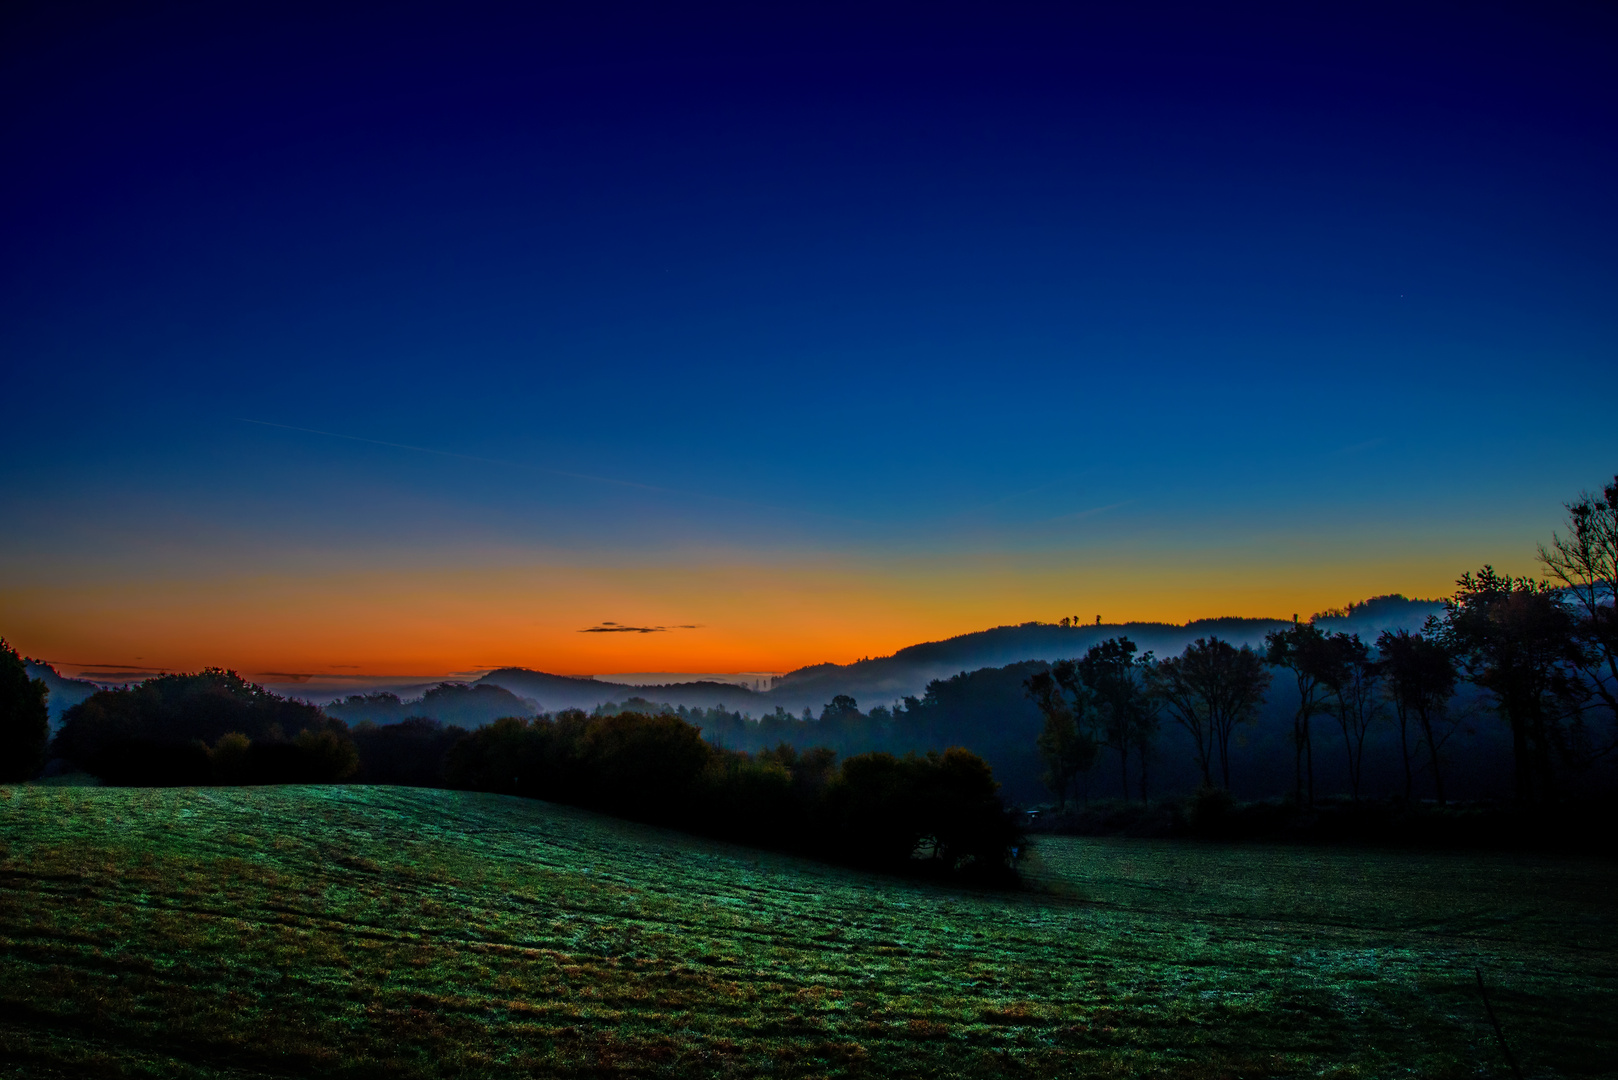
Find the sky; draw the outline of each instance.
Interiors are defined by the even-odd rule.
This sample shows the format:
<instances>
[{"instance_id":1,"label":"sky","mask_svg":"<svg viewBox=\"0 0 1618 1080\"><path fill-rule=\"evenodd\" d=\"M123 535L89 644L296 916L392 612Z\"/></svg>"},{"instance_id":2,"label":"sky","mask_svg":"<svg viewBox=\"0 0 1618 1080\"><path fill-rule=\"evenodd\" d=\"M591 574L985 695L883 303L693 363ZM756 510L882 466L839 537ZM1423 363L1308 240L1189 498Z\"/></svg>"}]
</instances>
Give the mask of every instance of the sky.
<instances>
[{"instance_id":1,"label":"sky","mask_svg":"<svg viewBox=\"0 0 1618 1080\"><path fill-rule=\"evenodd\" d=\"M158 4L113 7L10 4L0 22L0 331L0 635L67 668L433 675L516 665L564 673L783 671L1025 620L1291 616L1389 592L1431 598L1483 563L1526 574L1569 500L1618 473L1618 199L1618 14L1599 5L814 5Z\"/></svg>"}]
</instances>

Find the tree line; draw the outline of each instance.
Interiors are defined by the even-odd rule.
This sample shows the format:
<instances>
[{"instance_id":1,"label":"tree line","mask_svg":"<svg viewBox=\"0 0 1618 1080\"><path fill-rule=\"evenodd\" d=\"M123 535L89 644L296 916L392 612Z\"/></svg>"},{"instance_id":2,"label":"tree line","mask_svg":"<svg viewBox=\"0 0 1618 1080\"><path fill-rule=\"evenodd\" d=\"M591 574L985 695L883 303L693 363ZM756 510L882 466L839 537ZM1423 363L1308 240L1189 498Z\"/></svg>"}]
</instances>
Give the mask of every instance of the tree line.
<instances>
[{"instance_id":1,"label":"tree line","mask_svg":"<svg viewBox=\"0 0 1618 1080\"><path fill-rule=\"evenodd\" d=\"M1352 633L1327 633L1310 620L1267 634L1261 649L1234 645L1215 636L1195 640L1178 656L1157 660L1123 636L1095 645L1080 659L1057 661L1023 681L1044 722L1035 742L1044 767L1043 779L1061 809L1075 784L1107 751L1116 756L1127 800L1134 757L1138 797L1147 800L1149 769L1164 720L1184 729L1205 788L1230 788L1231 744L1256 718L1274 678L1286 678L1297 694L1289 731L1293 754L1293 800L1300 806L1314 805L1316 743L1337 743L1354 801L1361 796L1367 737L1380 724L1396 727L1405 799L1411 798L1418 771L1429 775L1439 803L1445 802L1445 749L1468 714L1455 706L1458 692L1469 686L1509 731L1517 802L1544 805L1566 795L1572 782L1618 753L1618 620L1614 613L1614 584L1618 579L1618 476L1597 495L1585 494L1568 506L1567 526L1538 550L1547 577L1538 580L1502 574L1489 565L1462 575L1441 616L1431 616L1420 630L1384 631L1371 643Z\"/></svg>"},{"instance_id":2,"label":"tree line","mask_svg":"<svg viewBox=\"0 0 1618 1080\"><path fill-rule=\"evenodd\" d=\"M102 690L67 711L49 752L113 785L156 786L361 782L446 787L517 795L579 805L629 818L875 869L990 882L1013 879L1015 851L1021 843L1018 820L1004 805L989 765L965 748L907 755L873 752L843 757L826 747L802 751L787 743L751 754L716 746L678 715L617 710L503 718L473 731L416 716L391 724L361 723L352 728L313 705L283 698L226 670L214 668L197 673L160 676L133 686ZM33 744L15 758L31 763L12 779L34 774L45 748L42 712ZM24 687L27 699L43 708L43 683ZM15 675L10 666L0 665L0 680Z\"/></svg>"},{"instance_id":3,"label":"tree line","mask_svg":"<svg viewBox=\"0 0 1618 1080\"><path fill-rule=\"evenodd\" d=\"M757 719L722 707L676 709L637 699L596 709L592 722L624 713L673 717L700 731L716 761L768 762L787 752L811 756L822 746L845 761L874 753L894 758L968 745L1028 802L1038 798L1040 776L1058 804L1101 775L1127 799L1150 800L1161 785L1229 790L1238 772L1252 791L1256 752L1270 753L1271 722L1285 726L1286 790L1303 807L1314 803L1322 759L1333 784L1356 797L1368 790L1428 791L1445 801L1472 739L1499 730L1519 802L1533 806L1564 799L1588 776L1610 776L1618 737L1618 683L1612 586L1618 554L1617 478L1600 492L1570 504L1567 522L1540 550L1544 579L1512 577L1487 566L1462 576L1439 614L1420 629L1394 629L1374 637L1330 630L1333 612L1280 627L1251 649L1222 639L1223 623L1176 655L1157 659L1123 635L1097 644L1081 657L1053 663L1029 661L934 680L923 693L863 712L851 696L837 695L816 714L778 710ZM322 709L278 698L227 672L212 669L195 675L165 676L122 691L102 691L72 710L49 752L115 781L179 783L357 782L447 785L450 753L469 731L408 714L412 705L387 694L355 698ZM35 774L47 755L43 689L9 647L0 652L0 774L13 780ZM445 686L429 692L476 723L491 710L530 707L500 688ZM1367 770L1368 748L1400 776ZM1461 791L1477 791L1476 776L1461 775ZM1270 774L1263 784L1279 792L1282 777Z\"/></svg>"},{"instance_id":4,"label":"tree line","mask_svg":"<svg viewBox=\"0 0 1618 1080\"><path fill-rule=\"evenodd\" d=\"M593 808L630 818L867 867L992 881L1009 878L1020 835L1016 818L1002 803L991 769L980 757L962 748L900 756L878 751L841 758L827 746L801 751L787 743L751 754L716 746L696 727L673 714L620 711L593 715L566 709L552 717L501 719L458 740L447 757L446 778L451 787L512 793Z\"/></svg>"}]
</instances>

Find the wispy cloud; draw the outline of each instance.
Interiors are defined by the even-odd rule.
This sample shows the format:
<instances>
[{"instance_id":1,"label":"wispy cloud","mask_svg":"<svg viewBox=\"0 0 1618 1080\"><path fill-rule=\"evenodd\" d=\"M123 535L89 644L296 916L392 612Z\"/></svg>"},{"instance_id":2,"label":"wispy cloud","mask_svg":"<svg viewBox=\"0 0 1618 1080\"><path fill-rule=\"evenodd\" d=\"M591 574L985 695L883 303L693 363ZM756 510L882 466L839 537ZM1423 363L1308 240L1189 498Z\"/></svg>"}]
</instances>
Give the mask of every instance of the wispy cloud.
<instances>
[{"instance_id":1,"label":"wispy cloud","mask_svg":"<svg viewBox=\"0 0 1618 1080\"><path fill-rule=\"evenodd\" d=\"M1134 500L1123 501L1061 515L1050 520L1057 521L1065 521L1082 519L1103 514L1127 505Z\"/></svg>"},{"instance_id":2,"label":"wispy cloud","mask_svg":"<svg viewBox=\"0 0 1618 1080\"><path fill-rule=\"evenodd\" d=\"M701 624L687 624L660 626L636 626L621 624L611 621L604 621L595 626L582 629L578 633L638 633L642 634L701 628Z\"/></svg>"},{"instance_id":3,"label":"wispy cloud","mask_svg":"<svg viewBox=\"0 0 1618 1080\"><path fill-rule=\"evenodd\" d=\"M661 486L630 480L558 469L534 464L460 453L424 446L374 439L348 434L236 416L237 422L284 430L485 464L666 495L715 501L755 509L828 520L858 523L857 519L798 508L780 506L705 492Z\"/></svg>"}]
</instances>

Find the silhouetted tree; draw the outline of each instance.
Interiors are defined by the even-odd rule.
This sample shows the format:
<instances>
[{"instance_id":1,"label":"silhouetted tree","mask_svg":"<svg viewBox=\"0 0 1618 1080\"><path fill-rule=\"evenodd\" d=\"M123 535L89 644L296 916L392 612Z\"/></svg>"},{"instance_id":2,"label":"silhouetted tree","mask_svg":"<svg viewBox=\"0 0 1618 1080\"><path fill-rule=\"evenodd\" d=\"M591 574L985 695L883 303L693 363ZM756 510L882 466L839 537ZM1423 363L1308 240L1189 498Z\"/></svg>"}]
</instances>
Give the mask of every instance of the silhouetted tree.
<instances>
[{"instance_id":1,"label":"silhouetted tree","mask_svg":"<svg viewBox=\"0 0 1618 1080\"><path fill-rule=\"evenodd\" d=\"M1097 742L1089 732L1088 717L1094 712L1090 697L1081 687L1076 692L1060 683L1050 670L1031 675L1025 682L1026 693L1035 703L1045 721L1035 743L1045 764L1044 782L1057 799L1059 811L1063 810L1074 778L1092 767L1098 755ZM1088 722L1080 723L1080 717L1086 717Z\"/></svg>"},{"instance_id":2,"label":"silhouetted tree","mask_svg":"<svg viewBox=\"0 0 1618 1080\"><path fill-rule=\"evenodd\" d=\"M1458 676L1454 659L1440 641L1401 629L1397 632L1387 631L1378 638L1377 646L1387 681L1387 693L1394 706L1400 729L1405 777L1405 799L1412 797L1413 781L1408 731L1413 722L1419 725L1420 741L1426 746L1437 799L1442 804L1446 799L1439 751L1456 728L1448 713L1449 703L1454 695Z\"/></svg>"},{"instance_id":3,"label":"silhouetted tree","mask_svg":"<svg viewBox=\"0 0 1618 1080\"><path fill-rule=\"evenodd\" d=\"M1190 669L1182 657L1169 657L1158 663L1149 674L1148 687L1150 693L1179 725L1191 736L1197 763L1202 774L1202 785L1205 789L1214 787L1213 774L1216 740L1211 712Z\"/></svg>"},{"instance_id":4,"label":"silhouetted tree","mask_svg":"<svg viewBox=\"0 0 1618 1080\"><path fill-rule=\"evenodd\" d=\"M302 767L308 782L321 783L334 783L352 778L359 769L359 756L351 739L332 730L304 730L292 741L303 757Z\"/></svg>"},{"instance_id":5,"label":"silhouetted tree","mask_svg":"<svg viewBox=\"0 0 1618 1080\"><path fill-rule=\"evenodd\" d=\"M1212 786L1211 758L1217 751L1223 788L1230 789L1229 744L1236 727L1253 721L1271 679L1261 658L1247 645L1239 649L1218 638L1196 639L1179 657L1166 659L1155 664L1149 685L1173 717L1194 736L1206 786Z\"/></svg>"},{"instance_id":6,"label":"silhouetted tree","mask_svg":"<svg viewBox=\"0 0 1618 1080\"><path fill-rule=\"evenodd\" d=\"M676 715L621 712L591 716L567 709L553 717L505 718L463 736L450 752L446 774L454 786L508 792L588 806L652 822L894 870L923 869L953 875L993 877L1007 873L1008 850L1019 842L1016 826L1001 803L993 777L983 760L960 748L901 758L878 752L853 756L836 769L836 753L827 747L800 750L786 742L753 756L708 745L697 729Z\"/></svg>"},{"instance_id":7,"label":"silhouetted tree","mask_svg":"<svg viewBox=\"0 0 1618 1080\"><path fill-rule=\"evenodd\" d=\"M761 762L772 762L781 766L789 777L793 792L806 804L819 798L827 783L835 773L837 754L829 747L813 747L801 751L790 744L782 742L774 748L761 751L754 757Z\"/></svg>"},{"instance_id":8,"label":"silhouetted tree","mask_svg":"<svg viewBox=\"0 0 1618 1080\"><path fill-rule=\"evenodd\" d=\"M1019 831L999 799L992 773L981 758L957 746L943 751L897 758L881 751L846 758L837 777L826 789L823 815L829 826L819 843L833 843L844 858L863 865L886 868L925 865L943 873L957 873L994 878L1006 873L1011 848L1020 843Z\"/></svg>"},{"instance_id":9,"label":"silhouetted tree","mask_svg":"<svg viewBox=\"0 0 1618 1080\"><path fill-rule=\"evenodd\" d=\"M402 722L412 716L412 706L419 706L420 702L404 703L397 694L389 692L377 692L366 694L356 694L328 704L322 710L329 716L341 719L352 726L367 722L377 725L389 725Z\"/></svg>"},{"instance_id":10,"label":"silhouetted tree","mask_svg":"<svg viewBox=\"0 0 1618 1080\"><path fill-rule=\"evenodd\" d=\"M635 817L650 815L688 790L707 764L711 750L698 729L673 716L625 713L614 716L591 718L577 742L578 755L587 772L594 777L603 796L596 805Z\"/></svg>"},{"instance_id":11,"label":"silhouetted tree","mask_svg":"<svg viewBox=\"0 0 1618 1080\"><path fill-rule=\"evenodd\" d=\"M845 746L860 736L865 719L859 709L855 698L845 694L837 694L832 701L824 706L820 718L822 738L836 745Z\"/></svg>"},{"instance_id":12,"label":"silhouetted tree","mask_svg":"<svg viewBox=\"0 0 1618 1080\"><path fill-rule=\"evenodd\" d=\"M451 787L514 794L568 801L563 788L544 782L552 771L569 775L571 762L544 762L544 767L537 767L533 758L551 741L536 731L531 738L531 729L547 725L555 727L556 721L541 717L534 722L522 717L506 717L467 733L448 752L445 768L446 781Z\"/></svg>"},{"instance_id":13,"label":"silhouetted tree","mask_svg":"<svg viewBox=\"0 0 1618 1080\"><path fill-rule=\"evenodd\" d=\"M1138 753L1141 771L1140 788L1142 800L1146 800L1147 764L1156 732L1158 713L1144 687L1145 676L1153 661L1150 653L1136 657L1137 646L1125 636L1106 640L1091 647L1076 666L1079 677L1097 702L1103 744L1119 754L1123 797L1129 798L1128 758L1132 750Z\"/></svg>"},{"instance_id":14,"label":"silhouetted tree","mask_svg":"<svg viewBox=\"0 0 1618 1080\"><path fill-rule=\"evenodd\" d=\"M1556 790L1553 753L1572 753L1561 717L1589 691L1577 677L1579 657L1573 617L1545 583L1499 574L1486 564L1476 575L1467 572L1457 582L1457 593L1447 601L1444 619L1433 622L1433 629L1448 650L1457 657L1471 681L1491 694L1497 713L1508 722L1512 734L1517 799L1525 803L1553 798Z\"/></svg>"},{"instance_id":15,"label":"silhouetted tree","mask_svg":"<svg viewBox=\"0 0 1618 1080\"><path fill-rule=\"evenodd\" d=\"M860 713L855 697L844 694L835 695L831 702L824 706L821 719L823 723L829 718L859 717Z\"/></svg>"},{"instance_id":16,"label":"silhouetted tree","mask_svg":"<svg viewBox=\"0 0 1618 1080\"><path fill-rule=\"evenodd\" d=\"M1295 678L1300 701L1294 715L1292 735L1295 753L1295 804L1313 806L1313 779L1311 721L1313 716L1324 709L1329 691L1328 676L1330 672L1329 653L1325 635L1311 623L1295 623L1293 627L1266 635L1265 661L1272 666L1288 668ZM1307 778L1307 801L1304 795Z\"/></svg>"},{"instance_id":17,"label":"silhouetted tree","mask_svg":"<svg viewBox=\"0 0 1618 1080\"><path fill-rule=\"evenodd\" d=\"M287 782L294 777L305 781L324 776L306 757L316 751L292 745L302 731L329 732L337 741L348 741L346 726L307 703L287 700L224 669L210 668L198 673L165 675L122 689L100 691L67 711L54 743L55 752L112 784L205 784L213 777L207 746L234 732L249 737L249 772L259 782Z\"/></svg>"},{"instance_id":18,"label":"silhouetted tree","mask_svg":"<svg viewBox=\"0 0 1618 1080\"><path fill-rule=\"evenodd\" d=\"M1352 794L1355 801L1359 801L1366 735L1371 725L1379 717L1381 703L1375 691L1382 675L1378 661L1371 657L1369 647L1357 636L1339 632L1327 639L1325 652L1326 682L1335 701L1335 714L1344 738Z\"/></svg>"},{"instance_id":19,"label":"silhouetted tree","mask_svg":"<svg viewBox=\"0 0 1618 1080\"><path fill-rule=\"evenodd\" d=\"M25 780L35 775L43 764L45 748L49 740L48 688L43 680L29 678L25 662L4 639L0 639L0 782Z\"/></svg>"},{"instance_id":20,"label":"silhouetted tree","mask_svg":"<svg viewBox=\"0 0 1618 1080\"><path fill-rule=\"evenodd\" d=\"M1567 534L1554 533L1549 547L1539 546L1539 557L1553 579L1563 586L1574 610L1574 636L1580 648L1576 660L1592 697L1608 715L1609 727L1596 750L1599 755L1618 749L1618 605L1618 493L1618 476L1596 496L1586 492L1568 506Z\"/></svg>"}]
</instances>

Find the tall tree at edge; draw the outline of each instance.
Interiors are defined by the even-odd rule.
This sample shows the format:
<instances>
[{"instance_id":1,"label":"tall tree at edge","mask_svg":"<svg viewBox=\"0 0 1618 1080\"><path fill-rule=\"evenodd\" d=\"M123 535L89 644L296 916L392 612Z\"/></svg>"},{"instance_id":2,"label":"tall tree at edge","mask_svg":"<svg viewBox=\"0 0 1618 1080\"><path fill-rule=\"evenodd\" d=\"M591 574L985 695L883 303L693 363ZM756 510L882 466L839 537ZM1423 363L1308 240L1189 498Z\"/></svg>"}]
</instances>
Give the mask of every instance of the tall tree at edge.
<instances>
[{"instance_id":1,"label":"tall tree at edge","mask_svg":"<svg viewBox=\"0 0 1618 1080\"><path fill-rule=\"evenodd\" d=\"M0 782L26 780L35 775L42 764L49 735L48 688L42 679L29 679L25 662L4 639L0 639Z\"/></svg>"}]
</instances>

